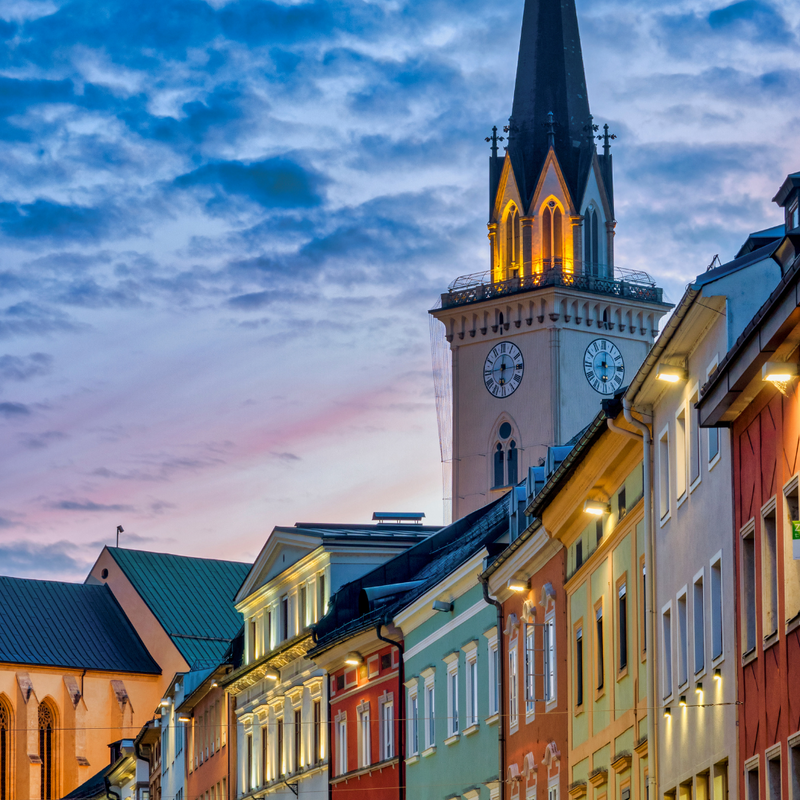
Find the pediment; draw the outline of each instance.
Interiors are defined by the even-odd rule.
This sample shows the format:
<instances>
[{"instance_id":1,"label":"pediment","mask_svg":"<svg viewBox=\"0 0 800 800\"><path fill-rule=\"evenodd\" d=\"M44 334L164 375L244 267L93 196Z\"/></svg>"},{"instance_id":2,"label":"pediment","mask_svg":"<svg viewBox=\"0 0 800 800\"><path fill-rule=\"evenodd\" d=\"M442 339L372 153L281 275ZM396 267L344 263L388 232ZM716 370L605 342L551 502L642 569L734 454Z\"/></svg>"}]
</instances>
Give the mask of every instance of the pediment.
<instances>
[{"instance_id":1,"label":"pediment","mask_svg":"<svg viewBox=\"0 0 800 800\"><path fill-rule=\"evenodd\" d=\"M567 214L571 216L577 216L579 212L575 205L557 157L555 151L551 148L546 158L535 189L530 207L527 212L529 216L534 216L537 210L547 197L556 196L563 204Z\"/></svg>"}]
</instances>

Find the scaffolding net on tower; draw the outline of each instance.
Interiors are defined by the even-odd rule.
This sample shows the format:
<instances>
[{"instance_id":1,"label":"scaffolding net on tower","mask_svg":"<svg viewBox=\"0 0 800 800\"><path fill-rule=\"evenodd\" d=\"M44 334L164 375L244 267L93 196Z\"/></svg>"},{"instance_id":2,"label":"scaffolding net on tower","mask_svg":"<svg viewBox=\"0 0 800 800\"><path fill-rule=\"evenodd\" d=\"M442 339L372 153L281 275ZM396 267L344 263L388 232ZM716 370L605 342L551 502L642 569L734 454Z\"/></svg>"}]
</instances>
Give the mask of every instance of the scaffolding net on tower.
<instances>
[{"instance_id":1,"label":"scaffolding net on tower","mask_svg":"<svg viewBox=\"0 0 800 800\"><path fill-rule=\"evenodd\" d=\"M443 519L445 524L452 522L452 468L453 464L452 441L453 431L452 408L453 391L452 378L452 365L449 345L446 339L446 326L430 314L429 318L432 364L442 467L443 491ZM434 310L441 307L441 297L434 306Z\"/></svg>"}]
</instances>

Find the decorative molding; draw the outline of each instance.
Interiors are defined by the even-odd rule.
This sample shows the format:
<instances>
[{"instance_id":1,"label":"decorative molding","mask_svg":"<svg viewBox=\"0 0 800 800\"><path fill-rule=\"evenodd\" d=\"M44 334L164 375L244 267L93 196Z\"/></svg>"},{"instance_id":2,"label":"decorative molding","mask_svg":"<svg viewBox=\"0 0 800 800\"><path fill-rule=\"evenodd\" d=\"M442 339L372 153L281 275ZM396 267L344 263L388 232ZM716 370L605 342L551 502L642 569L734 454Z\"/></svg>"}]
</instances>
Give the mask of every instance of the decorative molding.
<instances>
[{"instance_id":1,"label":"decorative molding","mask_svg":"<svg viewBox=\"0 0 800 800\"><path fill-rule=\"evenodd\" d=\"M575 781L569 785L568 790L569 797L573 800L579 800L587 795L587 781Z\"/></svg>"},{"instance_id":2,"label":"decorative molding","mask_svg":"<svg viewBox=\"0 0 800 800\"><path fill-rule=\"evenodd\" d=\"M645 735L636 742L634 746L634 750L640 758L647 756L648 750L648 739L646 735Z\"/></svg>"},{"instance_id":3,"label":"decorative molding","mask_svg":"<svg viewBox=\"0 0 800 800\"><path fill-rule=\"evenodd\" d=\"M608 769L604 767L599 767L591 772L589 776L589 783L596 788L606 783L608 778Z\"/></svg>"},{"instance_id":4,"label":"decorative molding","mask_svg":"<svg viewBox=\"0 0 800 800\"><path fill-rule=\"evenodd\" d=\"M632 761L632 754L628 751L623 751L614 755L611 765L614 770L618 773L626 770L630 768Z\"/></svg>"}]
</instances>

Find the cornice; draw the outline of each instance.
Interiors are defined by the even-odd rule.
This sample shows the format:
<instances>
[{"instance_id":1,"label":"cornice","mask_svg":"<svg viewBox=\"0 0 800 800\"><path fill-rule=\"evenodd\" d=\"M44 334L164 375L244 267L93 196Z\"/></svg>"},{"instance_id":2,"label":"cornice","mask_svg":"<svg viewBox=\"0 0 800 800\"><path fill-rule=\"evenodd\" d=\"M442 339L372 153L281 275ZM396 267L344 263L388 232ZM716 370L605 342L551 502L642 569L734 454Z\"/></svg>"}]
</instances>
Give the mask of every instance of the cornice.
<instances>
[{"instance_id":1,"label":"cornice","mask_svg":"<svg viewBox=\"0 0 800 800\"><path fill-rule=\"evenodd\" d=\"M299 636L285 643L279 648L273 651L251 664L242 666L224 678L220 683L229 694L235 695L252 686L264 680L270 670L279 670L300 659L304 658L313 645L312 635L306 631Z\"/></svg>"}]
</instances>

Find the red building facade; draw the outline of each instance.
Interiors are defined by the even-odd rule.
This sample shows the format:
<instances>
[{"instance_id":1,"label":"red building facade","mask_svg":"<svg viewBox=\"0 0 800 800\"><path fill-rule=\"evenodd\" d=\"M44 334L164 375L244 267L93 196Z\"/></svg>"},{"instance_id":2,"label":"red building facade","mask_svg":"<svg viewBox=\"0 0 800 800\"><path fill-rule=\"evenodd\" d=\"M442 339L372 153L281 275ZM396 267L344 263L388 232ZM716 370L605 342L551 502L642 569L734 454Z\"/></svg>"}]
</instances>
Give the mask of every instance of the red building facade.
<instances>
[{"instance_id":1,"label":"red building facade","mask_svg":"<svg viewBox=\"0 0 800 800\"><path fill-rule=\"evenodd\" d=\"M800 547L796 554L792 523L800 521L800 408L800 383L788 373L797 373L797 345L800 335L800 241L787 237L775 255L782 260L784 278L709 380L699 406L702 425L727 425L732 427L736 573L736 597L722 600L736 603L738 668L740 797L744 800L767 800L794 795L800 787ZM789 378L776 383L769 377Z\"/></svg>"}]
</instances>

